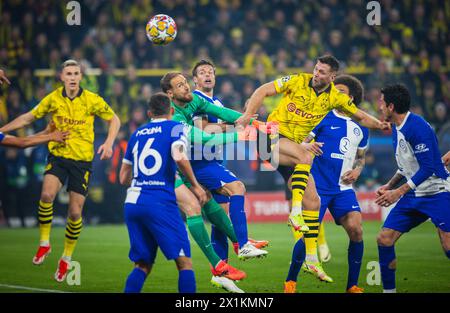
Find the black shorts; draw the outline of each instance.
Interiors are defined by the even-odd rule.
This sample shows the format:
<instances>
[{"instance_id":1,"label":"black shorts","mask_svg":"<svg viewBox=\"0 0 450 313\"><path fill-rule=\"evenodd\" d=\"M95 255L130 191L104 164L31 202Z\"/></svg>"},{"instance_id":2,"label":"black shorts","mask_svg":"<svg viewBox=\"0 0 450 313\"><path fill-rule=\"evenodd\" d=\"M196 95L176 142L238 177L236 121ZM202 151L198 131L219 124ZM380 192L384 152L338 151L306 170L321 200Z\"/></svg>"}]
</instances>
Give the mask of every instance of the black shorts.
<instances>
[{"instance_id":1,"label":"black shorts","mask_svg":"<svg viewBox=\"0 0 450 313\"><path fill-rule=\"evenodd\" d=\"M55 156L49 153L47 160L47 164L44 175L51 174L55 176L60 180L63 185L64 185L68 179L67 192L72 191L80 194L87 197L89 178L92 171L92 162L80 161L73 160Z\"/></svg>"}]
</instances>

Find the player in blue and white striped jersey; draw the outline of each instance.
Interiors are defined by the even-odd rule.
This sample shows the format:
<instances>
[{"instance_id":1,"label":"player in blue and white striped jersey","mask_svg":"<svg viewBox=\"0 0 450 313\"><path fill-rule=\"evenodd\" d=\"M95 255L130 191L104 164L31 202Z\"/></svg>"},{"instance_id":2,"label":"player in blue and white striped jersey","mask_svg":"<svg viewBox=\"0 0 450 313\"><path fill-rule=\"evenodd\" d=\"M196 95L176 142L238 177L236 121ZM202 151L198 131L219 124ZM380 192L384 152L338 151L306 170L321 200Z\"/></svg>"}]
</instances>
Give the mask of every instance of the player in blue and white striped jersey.
<instances>
[{"instance_id":1,"label":"player in blue and white striped jersey","mask_svg":"<svg viewBox=\"0 0 450 313\"><path fill-rule=\"evenodd\" d=\"M365 156L368 146L369 130L353 121L342 112L333 110L315 127L305 141L309 142L313 139L324 144L322 148L323 154L315 157L311 171L321 202L319 221L321 223L328 207L336 223L343 226L349 236L348 257L348 277L346 291L352 293L360 293L364 291L358 287L358 281L363 254L364 246L363 242L362 221L360 209L352 184L357 180L365 163ZM340 91L350 96L357 107L363 98L364 89L360 81L355 77L348 75L340 75L334 80L335 87ZM319 279L330 282L331 278L327 276L320 265L316 255L306 255L306 260L303 266L305 271L315 274Z\"/></svg>"},{"instance_id":2,"label":"player in blue and white striped jersey","mask_svg":"<svg viewBox=\"0 0 450 313\"><path fill-rule=\"evenodd\" d=\"M421 117L409 111L410 105L410 96L406 86L399 84L385 86L381 91L380 107L387 121L392 122L393 132L393 142L396 161L399 169L387 184L378 189L376 203L383 206L388 206L397 202L387 217L377 238L380 266L384 292L396 292L395 276L396 266L395 244L401 235L416 227L430 218L433 223L437 228L441 244L447 257L450 258L450 182L449 173L442 161L435 132L429 124ZM396 189L396 185L405 177L406 182Z\"/></svg>"},{"instance_id":3,"label":"player in blue and white striped jersey","mask_svg":"<svg viewBox=\"0 0 450 313\"><path fill-rule=\"evenodd\" d=\"M125 219L129 235L130 243L129 259L135 263L135 267L129 275L125 287L125 292L140 292L156 258L157 251L159 247L168 260L175 260L179 273L178 288L181 293L195 292L196 288L194 273L192 267L188 235L177 205L174 186L177 166L191 184L191 190L200 196L202 201L206 201L206 194L195 178L186 153L187 147L187 141L184 124L169 120L173 113L168 96L162 93L157 93L150 98L149 105L149 116L152 121L136 130L130 138L120 172L120 182L125 185L129 185L125 202Z\"/></svg>"}]
</instances>

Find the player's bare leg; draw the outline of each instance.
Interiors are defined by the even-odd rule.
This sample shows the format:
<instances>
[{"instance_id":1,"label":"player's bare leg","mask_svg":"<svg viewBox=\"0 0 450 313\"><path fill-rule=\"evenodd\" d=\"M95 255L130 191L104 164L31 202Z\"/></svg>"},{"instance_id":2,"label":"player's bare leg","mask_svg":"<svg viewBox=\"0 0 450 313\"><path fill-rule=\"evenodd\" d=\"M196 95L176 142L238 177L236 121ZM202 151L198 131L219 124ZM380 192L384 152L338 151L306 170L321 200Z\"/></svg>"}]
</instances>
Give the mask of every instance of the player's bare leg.
<instances>
[{"instance_id":1,"label":"player's bare leg","mask_svg":"<svg viewBox=\"0 0 450 313\"><path fill-rule=\"evenodd\" d=\"M47 256L51 251L50 239L51 225L53 217L53 203L56 196L59 191L62 187L62 183L60 182L59 178L51 174L44 175L42 190L39 203L38 219L39 223L40 239L39 247L37 252L33 258L33 264L38 265L42 264Z\"/></svg>"},{"instance_id":2,"label":"player's bare leg","mask_svg":"<svg viewBox=\"0 0 450 313\"><path fill-rule=\"evenodd\" d=\"M438 228L438 233L443 250L447 257L448 258L450 259L450 232L446 232Z\"/></svg>"},{"instance_id":3,"label":"player's bare leg","mask_svg":"<svg viewBox=\"0 0 450 313\"><path fill-rule=\"evenodd\" d=\"M257 248L249 242L246 216L244 202L245 200L244 196L246 191L245 186L241 181L234 181L226 184L217 190L217 193L230 197L230 205L229 203L230 216L238 241L239 246L238 255L239 259L245 259L265 256L269 252Z\"/></svg>"},{"instance_id":4,"label":"player's bare leg","mask_svg":"<svg viewBox=\"0 0 450 313\"><path fill-rule=\"evenodd\" d=\"M205 227L201 213L201 206L194 194L188 189L186 185L182 184L175 189L178 207L186 214L186 217L188 228L192 236L210 263L212 272L214 276L224 276L233 280L240 280L246 277L245 273L234 268L222 260L220 258L215 252L213 248L209 237Z\"/></svg>"},{"instance_id":5,"label":"player's bare leg","mask_svg":"<svg viewBox=\"0 0 450 313\"><path fill-rule=\"evenodd\" d=\"M382 292L389 293L396 293L395 282L396 261L395 250L395 244L402 234L401 232L388 228L382 228L377 237L378 250L379 254L379 261L384 290Z\"/></svg>"},{"instance_id":6,"label":"player's bare leg","mask_svg":"<svg viewBox=\"0 0 450 313\"><path fill-rule=\"evenodd\" d=\"M348 267L349 265L348 274L347 286L346 288L348 293L363 293L364 290L358 286L358 281L363 254L364 246L363 242L363 238L362 217L360 212L356 211L353 211L348 213L344 216L339 221L347 233L349 238L348 257Z\"/></svg>"},{"instance_id":7,"label":"player's bare leg","mask_svg":"<svg viewBox=\"0 0 450 313\"><path fill-rule=\"evenodd\" d=\"M83 226L82 221L82 212L86 197L83 195L73 191L69 191L69 205L68 216L65 233L64 250L61 258L59 261L58 268L55 274L55 278L58 282L62 282L65 278L67 274L72 256L75 248Z\"/></svg>"}]
</instances>

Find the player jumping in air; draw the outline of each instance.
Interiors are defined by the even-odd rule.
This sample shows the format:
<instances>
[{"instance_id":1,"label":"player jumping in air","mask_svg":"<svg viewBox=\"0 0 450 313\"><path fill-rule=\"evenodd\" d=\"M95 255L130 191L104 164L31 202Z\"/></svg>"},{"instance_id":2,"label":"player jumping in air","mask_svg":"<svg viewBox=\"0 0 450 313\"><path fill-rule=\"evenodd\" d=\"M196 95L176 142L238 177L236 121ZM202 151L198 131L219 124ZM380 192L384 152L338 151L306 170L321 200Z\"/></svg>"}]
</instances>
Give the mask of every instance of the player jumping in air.
<instances>
[{"instance_id":1,"label":"player jumping in air","mask_svg":"<svg viewBox=\"0 0 450 313\"><path fill-rule=\"evenodd\" d=\"M293 229L297 241L294 247L290 273L287 281L296 279L298 272L305 258L305 247L310 260L314 259L317 254L317 236L320 223L319 219L320 199L317 193L314 180L310 173L311 166L314 155L322 155L321 149L322 143L304 143L303 141L312 129L333 109L338 109L347 114L363 126L376 129L389 129L388 123L380 121L356 107L348 95L344 94L337 90L333 83L339 69L339 62L331 55L319 57L312 74L304 73L284 77L265 84L257 88L249 100L246 112L235 123L241 126L247 125L251 117L257 112L265 97L273 96L279 93L283 94L281 101L275 110L269 115L268 120L279 123L279 138L276 149L279 153L279 164L295 168L292 175L292 210L289 217L289 222ZM305 243L302 239L304 231ZM285 177L286 183L290 177ZM316 264L320 266L318 259ZM304 206L302 211L302 201Z\"/></svg>"},{"instance_id":2,"label":"player jumping in air","mask_svg":"<svg viewBox=\"0 0 450 313\"><path fill-rule=\"evenodd\" d=\"M397 202L387 217L377 238L380 267L384 292L396 292L395 274L396 269L395 243L405 233L416 227L430 218L437 229L441 244L447 257L450 258L450 182L449 173L446 169L440 156L437 138L433 129L423 118L409 111L410 105L410 95L406 87L400 84L394 84L382 88L379 103L384 116L393 126L393 142L396 161L399 169L386 185L381 186L377 191L376 203L382 206L388 206ZM403 177L408 181L397 188L396 187Z\"/></svg>"},{"instance_id":3,"label":"player jumping in air","mask_svg":"<svg viewBox=\"0 0 450 313\"><path fill-rule=\"evenodd\" d=\"M54 278L59 282L65 281L71 258L82 229L82 210L88 191L89 177L92 171L92 162L94 155L94 119L96 115L109 123L108 135L104 143L99 147L98 152L101 160L109 159L112 155L112 147L120 126L119 119L104 100L98 95L80 87L82 76L79 64L73 60L68 60L63 63L60 78L64 85L48 95L29 112L18 117L0 129L1 132L8 132L21 128L50 113L56 129L70 132L70 136L64 143L50 142L48 146L49 150L48 163L45 170L42 190L39 205L39 219L40 241L38 250L33 259L33 264L38 265L43 263L47 255L51 252L50 237L51 224L53 217L53 202L57 194L68 179L69 204L64 249Z\"/></svg>"},{"instance_id":4,"label":"player jumping in air","mask_svg":"<svg viewBox=\"0 0 450 313\"><path fill-rule=\"evenodd\" d=\"M196 180L186 154L188 144L183 124L174 121L170 121L173 111L170 104L170 99L164 93L157 93L150 98L148 112L151 122L137 129L129 141L120 172L120 182L125 185L132 185L128 188L125 203L125 219L128 230L130 242L130 248L129 259L135 263L135 267L129 275L125 287L125 293L133 293L140 292L155 260L158 246L168 260L175 260L176 265L179 272L178 289L180 293L192 293L196 291L195 277L192 267L190 247L187 231L176 203L176 198L174 189L176 166L186 176L193 188L197 189L201 199L206 200L206 194Z\"/></svg>"}]
</instances>

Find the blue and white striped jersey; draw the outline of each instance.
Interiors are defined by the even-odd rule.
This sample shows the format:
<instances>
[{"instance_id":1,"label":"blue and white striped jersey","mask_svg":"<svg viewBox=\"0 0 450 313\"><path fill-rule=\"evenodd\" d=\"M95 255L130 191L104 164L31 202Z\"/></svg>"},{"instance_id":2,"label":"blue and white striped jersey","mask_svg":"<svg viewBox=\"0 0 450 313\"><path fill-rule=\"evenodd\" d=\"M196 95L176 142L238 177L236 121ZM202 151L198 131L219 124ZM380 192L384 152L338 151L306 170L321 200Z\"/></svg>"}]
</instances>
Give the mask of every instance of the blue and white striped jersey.
<instances>
[{"instance_id":1,"label":"blue and white striped jersey","mask_svg":"<svg viewBox=\"0 0 450 313\"><path fill-rule=\"evenodd\" d=\"M436 194L441 192L450 191L450 184L449 173L443 164L438 146L437 138L433 129L421 116L408 112L402 124L397 127L393 124L393 141L395 156L399 170L397 171L407 179L407 183L412 189L416 196L427 196Z\"/></svg>"},{"instance_id":2,"label":"blue and white striped jersey","mask_svg":"<svg viewBox=\"0 0 450 313\"><path fill-rule=\"evenodd\" d=\"M315 157L311 171L315 181L317 189L322 193L328 193L333 194L340 191L352 189L352 185L347 185L343 183L341 178L344 173L352 169L358 149L366 149L368 145L369 132L367 128L361 126L347 117L339 114L335 109L327 114L323 120L309 133L314 137L316 142L323 142L324 146L322 147L323 155Z\"/></svg>"},{"instance_id":3,"label":"blue and white striped jersey","mask_svg":"<svg viewBox=\"0 0 450 313\"><path fill-rule=\"evenodd\" d=\"M177 167L171 153L173 145L180 145L187 149L187 140L185 126L178 122L162 119L154 119L149 123L137 129L130 138L123 161L125 163L133 166L133 179L130 187L127 192L126 203L143 204L149 204L159 199L170 200L176 200L175 195L174 186Z\"/></svg>"},{"instance_id":4,"label":"blue and white striped jersey","mask_svg":"<svg viewBox=\"0 0 450 313\"><path fill-rule=\"evenodd\" d=\"M196 149L202 149L196 152L194 151L191 152L202 156L202 160L196 160L193 158L191 158L191 162L201 162L216 161L222 163L224 156L224 152L223 145L216 145L205 149L203 145L195 145ZM219 107L224 107L224 106L220 99L216 97L212 97L212 98L205 94L201 91L196 89L192 92L207 101ZM219 125L223 121L213 115L209 114L198 113L193 116L193 120L201 119L206 117L209 123L218 123Z\"/></svg>"}]
</instances>

